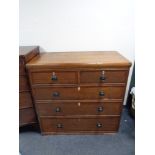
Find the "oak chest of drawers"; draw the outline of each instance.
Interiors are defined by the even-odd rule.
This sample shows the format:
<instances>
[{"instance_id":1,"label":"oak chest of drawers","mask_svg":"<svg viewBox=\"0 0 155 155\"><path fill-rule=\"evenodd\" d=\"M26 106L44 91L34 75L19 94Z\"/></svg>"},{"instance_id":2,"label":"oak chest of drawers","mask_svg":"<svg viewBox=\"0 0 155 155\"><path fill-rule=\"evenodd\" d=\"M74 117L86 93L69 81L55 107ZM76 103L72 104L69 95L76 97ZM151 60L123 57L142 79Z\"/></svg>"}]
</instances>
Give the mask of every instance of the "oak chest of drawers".
<instances>
[{"instance_id":1,"label":"oak chest of drawers","mask_svg":"<svg viewBox=\"0 0 155 155\"><path fill-rule=\"evenodd\" d=\"M31 86L37 114L42 134L90 134L113 133L118 131L122 107L128 76L129 69L131 65L131 63L117 52L113 51L101 51L99 52L70 52L42 53L27 64Z\"/></svg>"},{"instance_id":2,"label":"oak chest of drawers","mask_svg":"<svg viewBox=\"0 0 155 155\"><path fill-rule=\"evenodd\" d=\"M37 55L39 54L39 47L35 46L20 46L19 51L19 124L20 128L22 126L29 125L35 123L36 123L36 116L33 105L32 96L29 84L28 75L26 71L26 66L25 68L26 63L32 59Z\"/></svg>"}]
</instances>

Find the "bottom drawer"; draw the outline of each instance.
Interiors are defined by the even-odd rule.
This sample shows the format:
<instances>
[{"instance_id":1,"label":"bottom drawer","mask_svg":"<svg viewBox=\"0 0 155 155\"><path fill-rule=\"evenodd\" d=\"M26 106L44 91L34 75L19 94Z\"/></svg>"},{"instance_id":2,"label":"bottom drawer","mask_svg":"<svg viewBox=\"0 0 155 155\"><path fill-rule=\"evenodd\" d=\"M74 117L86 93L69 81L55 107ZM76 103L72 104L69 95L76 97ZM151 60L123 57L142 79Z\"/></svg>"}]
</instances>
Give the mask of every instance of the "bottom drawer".
<instances>
[{"instance_id":1,"label":"bottom drawer","mask_svg":"<svg viewBox=\"0 0 155 155\"><path fill-rule=\"evenodd\" d=\"M43 134L62 133L83 133L81 132L88 133L92 133L109 132L115 132L118 130L120 117L106 116L102 117L98 117L76 118L40 118L41 128Z\"/></svg>"},{"instance_id":2,"label":"bottom drawer","mask_svg":"<svg viewBox=\"0 0 155 155\"><path fill-rule=\"evenodd\" d=\"M32 123L36 123L36 116L33 108L28 108L26 109L20 109L19 112L19 126L28 125Z\"/></svg>"}]
</instances>

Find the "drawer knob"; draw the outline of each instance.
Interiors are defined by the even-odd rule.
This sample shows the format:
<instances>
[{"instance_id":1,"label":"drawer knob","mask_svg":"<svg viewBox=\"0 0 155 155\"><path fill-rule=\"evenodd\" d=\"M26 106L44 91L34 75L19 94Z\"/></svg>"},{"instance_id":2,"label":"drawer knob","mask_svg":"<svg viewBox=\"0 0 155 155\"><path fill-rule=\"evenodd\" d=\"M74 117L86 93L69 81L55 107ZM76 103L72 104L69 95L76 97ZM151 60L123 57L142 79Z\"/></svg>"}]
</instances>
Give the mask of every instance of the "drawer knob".
<instances>
[{"instance_id":1,"label":"drawer knob","mask_svg":"<svg viewBox=\"0 0 155 155\"><path fill-rule=\"evenodd\" d=\"M106 77L102 75L100 78L101 82L102 81L106 80Z\"/></svg>"},{"instance_id":2,"label":"drawer knob","mask_svg":"<svg viewBox=\"0 0 155 155\"><path fill-rule=\"evenodd\" d=\"M101 106L100 105L97 109L98 112L103 112L103 107Z\"/></svg>"},{"instance_id":3,"label":"drawer knob","mask_svg":"<svg viewBox=\"0 0 155 155\"><path fill-rule=\"evenodd\" d=\"M104 96L105 95L103 91L100 91L99 94L99 96Z\"/></svg>"},{"instance_id":4,"label":"drawer knob","mask_svg":"<svg viewBox=\"0 0 155 155\"><path fill-rule=\"evenodd\" d=\"M100 78L101 81L104 81L106 79L105 76L105 71L102 71Z\"/></svg>"},{"instance_id":5,"label":"drawer knob","mask_svg":"<svg viewBox=\"0 0 155 155\"><path fill-rule=\"evenodd\" d=\"M101 122L100 124L99 121L96 125L97 128L101 128L103 126Z\"/></svg>"},{"instance_id":6,"label":"drawer knob","mask_svg":"<svg viewBox=\"0 0 155 155\"><path fill-rule=\"evenodd\" d=\"M59 125L58 123L56 127L59 128L63 128L63 124L59 123Z\"/></svg>"},{"instance_id":7,"label":"drawer knob","mask_svg":"<svg viewBox=\"0 0 155 155\"><path fill-rule=\"evenodd\" d=\"M53 95L53 97L59 97L60 96L59 92L54 92Z\"/></svg>"},{"instance_id":8,"label":"drawer knob","mask_svg":"<svg viewBox=\"0 0 155 155\"><path fill-rule=\"evenodd\" d=\"M57 81L58 79L56 75L52 75L51 80L53 81Z\"/></svg>"},{"instance_id":9,"label":"drawer knob","mask_svg":"<svg viewBox=\"0 0 155 155\"><path fill-rule=\"evenodd\" d=\"M55 112L61 112L61 108L60 107L56 107L55 110Z\"/></svg>"}]
</instances>

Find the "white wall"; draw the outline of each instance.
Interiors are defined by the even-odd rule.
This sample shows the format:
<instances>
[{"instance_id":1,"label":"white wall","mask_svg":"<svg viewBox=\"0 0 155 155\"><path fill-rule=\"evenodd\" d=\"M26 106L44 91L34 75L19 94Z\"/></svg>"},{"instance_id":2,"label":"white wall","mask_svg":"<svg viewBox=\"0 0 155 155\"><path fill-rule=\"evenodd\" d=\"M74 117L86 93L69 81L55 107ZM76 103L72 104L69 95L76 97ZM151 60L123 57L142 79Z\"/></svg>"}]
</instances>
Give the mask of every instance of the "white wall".
<instances>
[{"instance_id":1,"label":"white wall","mask_svg":"<svg viewBox=\"0 0 155 155\"><path fill-rule=\"evenodd\" d=\"M117 50L121 53L131 61L134 62L134 3L133 5L134 0L20 0L20 17L19 15L20 24L19 29L20 45L40 45L41 49L48 52L57 51L76 51L99 50ZM128 84L127 89L128 89L131 73L130 71ZM126 102L126 96L125 99Z\"/></svg>"}]
</instances>

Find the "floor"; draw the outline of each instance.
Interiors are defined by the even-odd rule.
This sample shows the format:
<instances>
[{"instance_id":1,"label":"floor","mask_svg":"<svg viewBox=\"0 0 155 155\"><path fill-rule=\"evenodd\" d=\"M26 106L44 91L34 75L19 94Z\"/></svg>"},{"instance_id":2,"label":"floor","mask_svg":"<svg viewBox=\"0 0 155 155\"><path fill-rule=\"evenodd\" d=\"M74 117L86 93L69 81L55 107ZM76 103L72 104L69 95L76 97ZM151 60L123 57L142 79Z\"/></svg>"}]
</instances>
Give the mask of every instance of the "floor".
<instances>
[{"instance_id":1,"label":"floor","mask_svg":"<svg viewBox=\"0 0 155 155\"><path fill-rule=\"evenodd\" d=\"M29 131L24 131L20 132L19 136L19 140L20 144L19 149L22 155L134 155L135 153L135 126L134 119L129 116L128 110L124 107L121 120L119 132L117 134L111 135L72 135L66 136L68 135L42 136L39 132Z\"/></svg>"}]
</instances>

